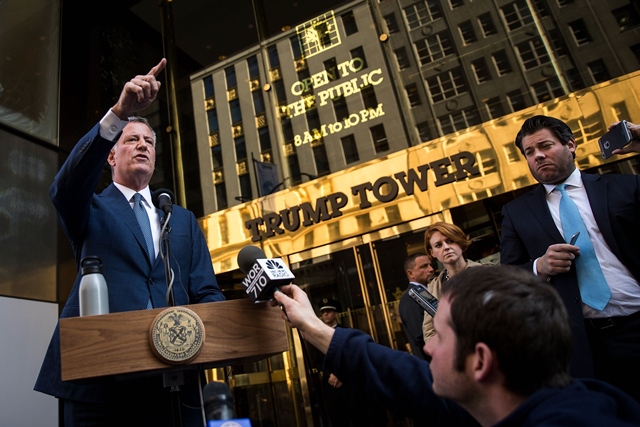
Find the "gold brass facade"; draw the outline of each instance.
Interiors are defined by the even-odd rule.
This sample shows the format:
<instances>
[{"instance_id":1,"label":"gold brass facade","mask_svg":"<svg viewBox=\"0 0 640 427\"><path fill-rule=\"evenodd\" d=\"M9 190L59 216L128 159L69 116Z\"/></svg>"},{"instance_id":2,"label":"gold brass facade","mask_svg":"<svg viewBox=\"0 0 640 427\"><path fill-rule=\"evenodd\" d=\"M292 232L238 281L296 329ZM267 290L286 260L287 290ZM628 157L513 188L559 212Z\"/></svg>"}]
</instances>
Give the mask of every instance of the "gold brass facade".
<instances>
[{"instance_id":1,"label":"gold brass facade","mask_svg":"<svg viewBox=\"0 0 640 427\"><path fill-rule=\"evenodd\" d=\"M577 143L576 161L581 170L605 164L600 154L597 140L615 120L626 119L632 122L640 122L640 71L624 76L465 130L426 142L420 145L376 159L352 169L348 169L203 217L200 222L210 249L213 264L216 272L226 272L237 268L237 254L242 247L254 244L247 222L269 213L277 213L306 202L313 204L316 200L337 192L350 196L340 216L265 238L258 243L269 257L284 257L340 241L345 241L367 235L388 234L405 224L419 221L435 214L445 214L450 209L471 202L522 188L535 183L524 158L515 147L514 139L524 120L534 115L541 114L557 117L568 123L575 135ZM397 198L383 203L369 195L370 207L361 210L359 199L351 193L351 188L362 183L373 183L381 177L389 177L465 151L474 154L480 173L463 180L435 187L433 170L428 170L428 188L425 192L414 187L414 195L407 195L401 186Z\"/></svg>"}]
</instances>

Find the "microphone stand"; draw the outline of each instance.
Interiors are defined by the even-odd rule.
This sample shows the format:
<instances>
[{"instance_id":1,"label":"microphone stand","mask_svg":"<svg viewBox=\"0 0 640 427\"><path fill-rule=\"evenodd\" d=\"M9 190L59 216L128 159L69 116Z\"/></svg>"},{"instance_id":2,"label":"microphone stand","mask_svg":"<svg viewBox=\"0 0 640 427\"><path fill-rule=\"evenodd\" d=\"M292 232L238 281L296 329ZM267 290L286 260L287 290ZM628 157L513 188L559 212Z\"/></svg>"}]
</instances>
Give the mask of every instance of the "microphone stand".
<instances>
[{"instance_id":1,"label":"microphone stand","mask_svg":"<svg viewBox=\"0 0 640 427\"><path fill-rule=\"evenodd\" d=\"M168 307L173 307L175 303L172 285L173 287L174 274L170 264L171 256L171 252L169 234L171 230L169 223L172 213L167 211L161 222L161 245L160 254L164 264L165 276L167 287L166 299ZM163 374L163 381L165 388L170 388L173 422L174 427L182 427L182 422L181 409L180 388L184 383L184 372L176 372L174 373L167 373Z\"/></svg>"},{"instance_id":2,"label":"microphone stand","mask_svg":"<svg viewBox=\"0 0 640 427\"><path fill-rule=\"evenodd\" d=\"M165 277L167 285L167 290L166 299L168 307L172 307L175 305L175 301L173 291L174 274L170 264L171 256L171 252L169 236L171 229L169 223L172 213L168 212L163 219L161 223L161 247L160 254L164 263Z\"/></svg>"}]
</instances>

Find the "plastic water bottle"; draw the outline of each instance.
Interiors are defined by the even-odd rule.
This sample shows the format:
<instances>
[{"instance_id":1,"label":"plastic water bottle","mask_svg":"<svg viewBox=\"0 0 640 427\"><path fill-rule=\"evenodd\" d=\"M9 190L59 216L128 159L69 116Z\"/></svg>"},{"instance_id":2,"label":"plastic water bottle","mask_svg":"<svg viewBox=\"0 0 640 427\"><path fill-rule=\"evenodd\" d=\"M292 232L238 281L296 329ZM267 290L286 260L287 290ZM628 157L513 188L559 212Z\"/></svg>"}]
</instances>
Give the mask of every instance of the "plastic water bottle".
<instances>
[{"instance_id":1,"label":"plastic water bottle","mask_svg":"<svg viewBox=\"0 0 640 427\"><path fill-rule=\"evenodd\" d=\"M86 256L81 261L81 266L82 278L80 284L79 294L80 316L87 316L105 314L109 313L108 291L106 282L102 273L102 264L100 259L96 256Z\"/></svg>"}]
</instances>

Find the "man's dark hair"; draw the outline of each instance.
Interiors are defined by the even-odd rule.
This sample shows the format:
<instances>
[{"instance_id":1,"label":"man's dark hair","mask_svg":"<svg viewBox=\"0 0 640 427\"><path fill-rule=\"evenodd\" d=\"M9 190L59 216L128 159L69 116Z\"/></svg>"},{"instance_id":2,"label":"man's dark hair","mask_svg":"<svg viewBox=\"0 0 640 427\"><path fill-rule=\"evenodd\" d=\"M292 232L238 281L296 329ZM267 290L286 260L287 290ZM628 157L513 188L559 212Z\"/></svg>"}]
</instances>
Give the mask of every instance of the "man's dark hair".
<instances>
[{"instance_id":1,"label":"man's dark hair","mask_svg":"<svg viewBox=\"0 0 640 427\"><path fill-rule=\"evenodd\" d=\"M568 371L571 355L571 332L567 313L563 303L556 291L548 284L527 270L515 266L499 265L465 269L442 284L442 297L448 297L451 302L451 326L457 337L455 368L463 372L466 356L473 353L477 343L483 342L496 354L499 366L505 378L505 387L512 392L526 396L543 387L562 387L570 382Z\"/></svg>"},{"instance_id":2,"label":"man's dark hair","mask_svg":"<svg viewBox=\"0 0 640 427\"><path fill-rule=\"evenodd\" d=\"M407 257L404 263L404 268L405 274L409 269L413 269L415 265L415 261L418 257L423 256L429 257L426 253L422 252L417 252L412 254Z\"/></svg>"},{"instance_id":3,"label":"man's dark hair","mask_svg":"<svg viewBox=\"0 0 640 427\"><path fill-rule=\"evenodd\" d=\"M524 156L523 142L522 141L524 137L531 135L543 129L549 129L562 143L564 145L571 141L575 142L575 138L569 126L563 121L553 117L541 115L537 115L525 120L515 139L515 144Z\"/></svg>"}]
</instances>

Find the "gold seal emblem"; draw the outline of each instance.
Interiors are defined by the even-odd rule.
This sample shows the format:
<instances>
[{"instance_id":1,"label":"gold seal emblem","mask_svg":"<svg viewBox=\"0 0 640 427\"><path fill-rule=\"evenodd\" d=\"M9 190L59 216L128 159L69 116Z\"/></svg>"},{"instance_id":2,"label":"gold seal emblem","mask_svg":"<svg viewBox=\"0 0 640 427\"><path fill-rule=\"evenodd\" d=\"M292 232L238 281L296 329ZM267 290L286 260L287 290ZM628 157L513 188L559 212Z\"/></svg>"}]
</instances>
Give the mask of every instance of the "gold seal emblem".
<instances>
[{"instance_id":1,"label":"gold seal emblem","mask_svg":"<svg viewBox=\"0 0 640 427\"><path fill-rule=\"evenodd\" d=\"M161 312L155 319L150 329L150 342L152 350L159 358L168 363L179 364L188 362L195 358L199 353L204 343L205 334L204 331L204 324L196 313L189 309L184 307L170 307Z\"/></svg>"}]
</instances>

